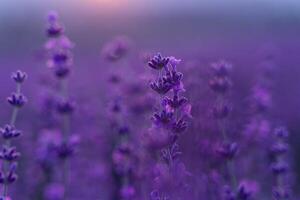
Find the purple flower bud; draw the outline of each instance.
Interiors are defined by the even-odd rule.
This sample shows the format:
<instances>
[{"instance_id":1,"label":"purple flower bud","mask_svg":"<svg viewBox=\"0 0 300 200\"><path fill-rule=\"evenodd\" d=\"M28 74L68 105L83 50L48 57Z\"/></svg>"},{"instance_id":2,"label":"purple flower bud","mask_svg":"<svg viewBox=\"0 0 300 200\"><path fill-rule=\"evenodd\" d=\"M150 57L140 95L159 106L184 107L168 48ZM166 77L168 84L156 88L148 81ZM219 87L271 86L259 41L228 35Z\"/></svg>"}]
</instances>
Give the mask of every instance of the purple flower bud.
<instances>
[{"instance_id":1,"label":"purple flower bud","mask_svg":"<svg viewBox=\"0 0 300 200\"><path fill-rule=\"evenodd\" d=\"M74 146L69 144L68 142L62 142L61 144L56 146L56 148L57 154L60 159L64 160L70 157L74 154Z\"/></svg>"},{"instance_id":2,"label":"purple flower bud","mask_svg":"<svg viewBox=\"0 0 300 200\"><path fill-rule=\"evenodd\" d=\"M178 122L173 123L172 128L173 132L178 134L184 132L187 128L187 123L183 120L181 119L177 121Z\"/></svg>"},{"instance_id":3,"label":"purple flower bud","mask_svg":"<svg viewBox=\"0 0 300 200\"><path fill-rule=\"evenodd\" d=\"M49 11L48 18L48 23L49 23L46 29L48 37L57 37L61 36L61 35L63 32L63 27L59 24L58 19L59 18L57 13L53 11L51 11L50 13Z\"/></svg>"},{"instance_id":4,"label":"purple flower bud","mask_svg":"<svg viewBox=\"0 0 300 200\"><path fill-rule=\"evenodd\" d=\"M47 13L49 14L47 16L48 22L52 23L57 21L59 17L58 13L55 11L51 11Z\"/></svg>"},{"instance_id":5,"label":"purple flower bud","mask_svg":"<svg viewBox=\"0 0 300 200\"><path fill-rule=\"evenodd\" d=\"M228 76L229 72L232 68L232 65L228 63L225 61L219 61L221 62L213 63L212 65L212 69L215 76L222 77Z\"/></svg>"},{"instance_id":6,"label":"purple flower bud","mask_svg":"<svg viewBox=\"0 0 300 200\"><path fill-rule=\"evenodd\" d=\"M16 93L14 93L9 97L8 96L7 101L13 106L20 108L27 102L27 98L24 95Z\"/></svg>"},{"instance_id":7,"label":"purple flower bud","mask_svg":"<svg viewBox=\"0 0 300 200\"><path fill-rule=\"evenodd\" d=\"M224 158L230 160L234 158L237 153L238 149L237 143L233 143L225 142L217 149L217 152Z\"/></svg>"},{"instance_id":8,"label":"purple flower bud","mask_svg":"<svg viewBox=\"0 0 300 200\"><path fill-rule=\"evenodd\" d=\"M236 200L235 194L234 193L230 187L231 186L225 185L223 189L223 193L222 197L224 197L221 199L226 200Z\"/></svg>"},{"instance_id":9,"label":"purple flower bud","mask_svg":"<svg viewBox=\"0 0 300 200\"><path fill-rule=\"evenodd\" d=\"M4 128L0 128L0 132L3 138L6 139L11 139L17 137L21 135L21 131L20 131L14 128L16 127L9 125L5 125Z\"/></svg>"},{"instance_id":10,"label":"purple flower bud","mask_svg":"<svg viewBox=\"0 0 300 200\"><path fill-rule=\"evenodd\" d=\"M249 186L245 184L240 184L237 191L237 199L240 200L249 200L253 194L252 194L253 192L251 188L249 188Z\"/></svg>"},{"instance_id":11,"label":"purple flower bud","mask_svg":"<svg viewBox=\"0 0 300 200\"><path fill-rule=\"evenodd\" d=\"M265 89L260 87L256 87L255 89L254 87L253 101L254 99L254 108L258 111L265 111L271 107L272 103L272 101L270 93Z\"/></svg>"},{"instance_id":12,"label":"purple flower bud","mask_svg":"<svg viewBox=\"0 0 300 200\"><path fill-rule=\"evenodd\" d=\"M57 66L56 68L55 66L54 72L55 70L55 74L57 78L64 78L69 75L71 70L70 71L70 67L66 66Z\"/></svg>"},{"instance_id":13,"label":"purple flower bud","mask_svg":"<svg viewBox=\"0 0 300 200\"><path fill-rule=\"evenodd\" d=\"M127 135L131 132L130 131L128 126L123 126L121 127L120 127L118 132L119 132L120 135Z\"/></svg>"},{"instance_id":14,"label":"purple flower bud","mask_svg":"<svg viewBox=\"0 0 300 200\"><path fill-rule=\"evenodd\" d=\"M133 151L133 146L128 142L123 142L115 149L124 154L128 154L128 155L132 153Z\"/></svg>"},{"instance_id":15,"label":"purple flower bud","mask_svg":"<svg viewBox=\"0 0 300 200\"><path fill-rule=\"evenodd\" d=\"M162 57L160 53L159 53L153 57L148 63L149 67L150 67L156 70L160 70L165 67L166 67L169 61L169 58L167 57Z\"/></svg>"},{"instance_id":16,"label":"purple flower bud","mask_svg":"<svg viewBox=\"0 0 300 200\"><path fill-rule=\"evenodd\" d=\"M3 172L0 172L0 184L3 184L5 181L5 177Z\"/></svg>"},{"instance_id":17,"label":"purple flower bud","mask_svg":"<svg viewBox=\"0 0 300 200\"><path fill-rule=\"evenodd\" d=\"M290 197L290 190L286 189L288 188L280 187L274 187L272 193L273 191L273 195L276 200L283 199L289 199Z\"/></svg>"},{"instance_id":18,"label":"purple flower bud","mask_svg":"<svg viewBox=\"0 0 300 200\"><path fill-rule=\"evenodd\" d=\"M285 139L289 136L289 134L288 130L284 127L278 127L280 128L276 128L274 132L274 133L278 138Z\"/></svg>"},{"instance_id":19,"label":"purple flower bud","mask_svg":"<svg viewBox=\"0 0 300 200\"><path fill-rule=\"evenodd\" d=\"M173 89L177 91L181 91L184 90L182 82L181 83L183 76L183 74L174 70L170 71L167 71L165 78L165 82L169 83L172 87Z\"/></svg>"},{"instance_id":20,"label":"purple flower bud","mask_svg":"<svg viewBox=\"0 0 300 200\"><path fill-rule=\"evenodd\" d=\"M159 194L160 193L156 190L155 190L151 192L150 197L151 200L170 200L168 196L163 195Z\"/></svg>"},{"instance_id":21,"label":"purple flower bud","mask_svg":"<svg viewBox=\"0 0 300 200\"><path fill-rule=\"evenodd\" d=\"M216 104L213 109L213 114L215 118L219 119L223 119L227 117L228 117L229 113L230 113L231 109L229 105L225 103L221 104Z\"/></svg>"},{"instance_id":22,"label":"purple flower bud","mask_svg":"<svg viewBox=\"0 0 300 200\"><path fill-rule=\"evenodd\" d=\"M8 147L4 146L1 151L0 154L0 159L10 162L17 160L20 156L21 155L18 151L17 153L16 147Z\"/></svg>"},{"instance_id":23,"label":"purple flower bud","mask_svg":"<svg viewBox=\"0 0 300 200\"><path fill-rule=\"evenodd\" d=\"M26 73L19 70L17 71L16 72L12 74L12 79L15 80L16 83L23 83L27 77L27 74Z\"/></svg>"},{"instance_id":24,"label":"purple flower bud","mask_svg":"<svg viewBox=\"0 0 300 200\"><path fill-rule=\"evenodd\" d=\"M67 51L58 51L60 52L55 52L52 56L53 63L56 65L65 65L70 58L70 56Z\"/></svg>"},{"instance_id":25,"label":"purple flower bud","mask_svg":"<svg viewBox=\"0 0 300 200\"><path fill-rule=\"evenodd\" d=\"M14 183L18 178L17 173L16 175L17 163L12 163L10 166L10 168L6 178L6 182L9 184Z\"/></svg>"},{"instance_id":26,"label":"purple flower bud","mask_svg":"<svg viewBox=\"0 0 300 200\"><path fill-rule=\"evenodd\" d=\"M159 113L155 113L152 117L153 122L158 126L162 125L165 126L169 126L173 119L173 114L172 112L168 112L165 110L163 110Z\"/></svg>"},{"instance_id":27,"label":"purple flower bud","mask_svg":"<svg viewBox=\"0 0 300 200\"><path fill-rule=\"evenodd\" d=\"M169 105L171 108L176 109L177 109L186 103L187 103L187 98L183 97L179 97L178 95L174 95L173 98L165 97L163 101L164 106L165 105Z\"/></svg>"},{"instance_id":28,"label":"purple flower bud","mask_svg":"<svg viewBox=\"0 0 300 200\"><path fill-rule=\"evenodd\" d=\"M168 82L164 81L166 80L162 78L157 79L159 80L150 83L150 87L159 94L162 94L163 95L167 93L172 89L172 85Z\"/></svg>"},{"instance_id":29,"label":"purple flower bud","mask_svg":"<svg viewBox=\"0 0 300 200\"><path fill-rule=\"evenodd\" d=\"M117 61L123 57L125 56L128 51L130 44L130 39L125 36L119 36L112 41L105 45L102 51L103 56L110 61Z\"/></svg>"},{"instance_id":30,"label":"purple flower bud","mask_svg":"<svg viewBox=\"0 0 300 200\"><path fill-rule=\"evenodd\" d=\"M56 23L49 25L46 30L48 32L46 32L48 37L57 37L61 36L64 30L64 29L60 24Z\"/></svg>"},{"instance_id":31,"label":"purple flower bud","mask_svg":"<svg viewBox=\"0 0 300 200\"><path fill-rule=\"evenodd\" d=\"M59 101L57 105L57 111L62 114L70 114L74 111L75 107L75 104L72 102L68 100L64 100L64 99L60 101Z\"/></svg>"},{"instance_id":32,"label":"purple flower bud","mask_svg":"<svg viewBox=\"0 0 300 200\"><path fill-rule=\"evenodd\" d=\"M163 149L162 152L162 157L166 162L167 163L169 164L178 158L182 153L179 149L179 145L178 144L173 142L173 144L172 144L170 149L169 150Z\"/></svg>"},{"instance_id":33,"label":"purple flower bud","mask_svg":"<svg viewBox=\"0 0 300 200\"><path fill-rule=\"evenodd\" d=\"M216 93L220 93L222 94L226 93L231 86L232 84L229 78L225 77L214 77L214 78L210 80L209 84L212 90L216 92Z\"/></svg>"},{"instance_id":34,"label":"purple flower bud","mask_svg":"<svg viewBox=\"0 0 300 200\"><path fill-rule=\"evenodd\" d=\"M272 145L271 149L271 153L273 153L275 155L280 155L286 153L288 150L288 145L286 143L278 142L279 143L274 143L276 144Z\"/></svg>"},{"instance_id":35,"label":"purple flower bud","mask_svg":"<svg viewBox=\"0 0 300 200\"><path fill-rule=\"evenodd\" d=\"M180 65L180 62L183 60L179 59L174 58L176 57L171 56L170 58L169 56L169 63L174 71L175 69L176 71L176 67L179 63Z\"/></svg>"},{"instance_id":36,"label":"purple flower bud","mask_svg":"<svg viewBox=\"0 0 300 200\"><path fill-rule=\"evenodd\" d=\"M285 162L275 162L277 163L273 163L271 167L272 170L275 175L278 175L283 174L287 172L289 167L287 163Z\"/></svg>"}]
</instances>

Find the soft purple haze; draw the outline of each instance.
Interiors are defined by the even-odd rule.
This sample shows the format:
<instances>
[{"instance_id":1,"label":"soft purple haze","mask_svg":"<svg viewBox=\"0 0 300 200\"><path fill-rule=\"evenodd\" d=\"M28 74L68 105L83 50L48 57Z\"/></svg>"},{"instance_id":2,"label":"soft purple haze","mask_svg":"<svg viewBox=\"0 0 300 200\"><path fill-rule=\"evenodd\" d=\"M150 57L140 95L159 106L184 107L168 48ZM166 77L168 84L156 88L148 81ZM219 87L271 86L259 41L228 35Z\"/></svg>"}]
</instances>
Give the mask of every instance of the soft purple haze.
<instances>
[{"instance_id":1,"label":"soft purple haze","mask_svg":"<svg viewBox=\"0 0 300 200\"><path fill-rule=\"evenodd\" d=\"M300 3L295 0L278 1L264 0L247 1L153 0L31 0L25 1L3 0L0 4L0 128L8 122L12 111L5 99L16 89L10 74L19 69L27 73L28 77L22 86L22 91L29 100L18 116L15 126L23 132L22 136L13 142L22 155L18 161L18 181L9 186L8 194L14 200L166 200L196 199L219 200L273 199L298 199L300 184L299 127L300 117L300 58ZM64 32L49 37L49 26L56 28L62 24ZM178 93L185 97L181 108L172 107ZM46 17L53 9L59 14L59 21ZM58 73L68 65L67 77ZM291 193L290 197L277 197L287 191ZM184 75L177 81L172 81L176 74ZM157 62L164 59L157 68ZM1 147L5 141L1 138ZM220 132L226 132L225 137Z\"/></svg>"}]
</instances>

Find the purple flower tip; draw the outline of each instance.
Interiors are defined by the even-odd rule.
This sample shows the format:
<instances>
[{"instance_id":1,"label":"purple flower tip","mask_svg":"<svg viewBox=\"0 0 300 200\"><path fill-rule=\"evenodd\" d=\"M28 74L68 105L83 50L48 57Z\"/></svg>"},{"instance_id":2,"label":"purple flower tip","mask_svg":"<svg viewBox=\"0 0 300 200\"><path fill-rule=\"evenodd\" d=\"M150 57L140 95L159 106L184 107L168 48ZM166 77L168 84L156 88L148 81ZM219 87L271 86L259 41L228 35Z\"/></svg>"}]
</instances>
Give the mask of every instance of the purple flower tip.
<instances>
[{"instance_id":1,"label":"purple flower tip","mask_svg":"<svg viewBox=\"0 0 300 200\"><path fill-rule=\"evenodd\" d=\"M232 68L232 65L229 63L223 60L215 63L214 63L211 65L214 75L220 77L228 76L229 73Z\"/></svg>"},{"instance_id":2,"label":"purple flower tip","mask_svg":"<svg viewBox=\"0 0 300 200\"><path fill-rule=\"evenodd\" d=\"M4 139L10 139L15 138L21 135L21 131L20 131L16 129L15 128L14 126L10 125L9 126L8 124L3 127L5 128L0 128L0 133Z\"/></svg>"},{"instance_id":3,"label":"purple flower tip","mask_svg":"<svg viewBox=\"0 0 300 200\"><path fill-rule=\"evenodd\" d=\"M148 63L149 67L150 67L156 70L160 70L165 67L166 67L169 61L169 58L168 57L164 57L159 53L153 57Z\"/></svg>"},{"instance_id":4,"label":"purple flower tip","mask_svg":"<svg viewBox=\"0 0 300 200\"><path fill-rule=\"evenodd\" d=\"M62 114L70 114L74 111L75 107L75 103L68 100L62 100L58 102L57 107L57 111Z\"/></svg>"},{"instance_id":5,"label":"purple flower tip","mask_svg":"<svg viewBox=\"0 0 300 200\"><path fill-rule=\"evenodd\" d=\"M289 135L289 134L288 130L284 127L278 127L280 128L276 128L274 132L275 135L279 138L284 139L288 137Z\"/></svg>"},{"instance_id":6,"label":"purple flower tip","mask_svg":"<svg viewBox=\"0 0 300 200\"><path fill-rule=\"evenodd\" d=\"M238 147L237 143L233 143L225 142L217 149L217 153L218 153L223 157L226 159L230 159L228 160L235 158L233 157L237 154L238 148Z\"/></svg>"},{"instance_id":7,"label":"purple flower tip","mask_svg":"<svg viewBox=\"0 0 300 200\"><path fill-rule=\"evenodd\" d=\"M11 105L19 108L23 106L27 101L27 98L22 94L14 93L9 97L8 96L7 100Z\"/></svg>"},{"instance_id":8,"label":"purple flower tip","mask_svg":"<svg viewBox=\"0 0 300 200\"><path fill-rule=\"evenodd\" d=\"M48 21L50 22L54 22L58 20L59 16L57 12L55 11L49 11L48 15L47 16Z\"/></svg>"},{"instance_id":9,"label":"purple flower tip","mask_svg":"<svg viewBox=\"0 0 300 200\"><path fill-rule=\"evenodd\" d=\"M16 83L22 83L26 80L27 76L27 75L26 73L19 70L15 72L12 74L12 79L15 80Z\"/></svg>"}]
</instances>

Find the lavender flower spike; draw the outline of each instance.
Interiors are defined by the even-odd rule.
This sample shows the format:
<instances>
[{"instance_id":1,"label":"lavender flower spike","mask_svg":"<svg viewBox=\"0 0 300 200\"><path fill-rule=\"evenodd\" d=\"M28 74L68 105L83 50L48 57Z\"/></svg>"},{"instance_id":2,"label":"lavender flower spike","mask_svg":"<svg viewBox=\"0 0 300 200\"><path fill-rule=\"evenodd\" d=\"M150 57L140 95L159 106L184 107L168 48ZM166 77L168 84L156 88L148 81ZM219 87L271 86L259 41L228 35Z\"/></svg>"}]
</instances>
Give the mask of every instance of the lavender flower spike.
<instances>
[{"instance_id":1,"label":"lavender flower spike","mask_svg":"<svg viewBox=\"0 0 300 200\"><path fill-rule=\"evenodd\" d=\"M17 150L17 148L11 145L13 139L18 137L21 135L21 131L17 130L15 127L15 125L19 109L28 101L25 96L21 94L21 86L27 77L27 74L19 70L13 74L12 79L16 82L17 86L16 92L11 95L13 96L8 97L7 100L13 107L13 110L11 118L10 123L6 125L2 128L0 128L0 133L5 143L4 143L0 152L0 158L3 162L0 174L0 182L3 186L2 199L6 199L10 197L8 197L8 186L16 181L18 177L16 173L17 165L17 161L21 154Z\"/></svg>"},{"instance_id":2,"label":"lavender flower spike","mask_svg":"<svg viewBox=\"0 0 300 200\"><path fill-rule=\"evenodd\" d=\"M56 107L57 111L61 117L61 131L63 135L62 140L55 148L56 152L58 158L62 161L63 165L61 170L62 174L62 179L61 181L64 188L63 193L63 199L67 199L68 175L69 168L68 163L68 159L73 155L75 147L77 144L77 138L74 142L74 136L70 135L70 124L71 116L75 108L75 106L68 95L68 78L70 74L73 61L71 49L73 48L72 42L68 39L64 33L64 30L59 20L59 15L53 11L48 14L47 27L47 31L49 39L46 45L46 49L49 55L47 63L49 67L54 70L54 74L59 84L59 89L57 93L58 98Z\"/></svg>"},{"instance_id":3,"label":"lavender flower spike","mask_svg":"<svg viewBox=\"0 0 300 200\"><path fill-rule=\"evenodd\" d=\"M156 183L155 187L151 194L151 199L166 199L168 195L171 198L181 194L177 188L178 193L172 192L172 193L164 187L178 188L180 185L184 184L184 177L187 173L183 164L178 158L182 154L179 149L178 140L182 134L188 127L186 120L187 117L185 112L186 108L191 106L183 95L184 89L182 81L183 75L177 71L176 66L181 62L173 57L164 57L159 53L148 62L149 67L159 71L156 81L150 82L150 88L154 90L160 97L159 107L152 117L153 124L147 136L149 140L149 146L157 148L161 153L161 159L164 163L157 162L157 172L162 170L162 174L158 172L154 182ZM164 176L168 176L173 180L172 183L164 184Z\"/></svg>"},{"instance_id":4,"label":"lavender flower spike","mask_svg":"<svg viewBox=\"0 0 300 200\"><path fill-rule=\"evenodd\" d=\"M278 200L289 199L291 195L290 188L289 180L288 179L289 167L287 159L288 145L286 142L286 138L287 139L289 134L286 128L284 127L279 127L274 130L274 138L275 136L274 142L271 148L271 153L273 154L274 160L274 161L271 165L271 170L273 173L275 179L275 183L273 187L273 198Z\"/></svg>"}]
</instances>

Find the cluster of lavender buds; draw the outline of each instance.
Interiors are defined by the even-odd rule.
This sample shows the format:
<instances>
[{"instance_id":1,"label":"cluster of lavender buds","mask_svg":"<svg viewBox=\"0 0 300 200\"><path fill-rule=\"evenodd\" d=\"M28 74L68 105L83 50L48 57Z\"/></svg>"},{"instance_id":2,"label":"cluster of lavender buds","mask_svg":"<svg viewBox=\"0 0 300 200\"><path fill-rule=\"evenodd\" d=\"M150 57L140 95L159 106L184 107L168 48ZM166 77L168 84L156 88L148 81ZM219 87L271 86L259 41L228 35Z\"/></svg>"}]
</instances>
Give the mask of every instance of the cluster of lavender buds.
<instances>
[{"instance_id":1,"label":"cluster of lavender buds","mask_svg":"<svg viewBox=\"0 0 300 200\"><path fill-rule=\"evenodd\" d=\"M4 141L4 143L0 152L0 158L2 161L2 166L0 174L0 183L3 185L2 196L0 199L6 200L5 199L9 198L8 193L8 189L9 185L13 183L17 180L17 176L16 172L17 168L17 161L21 154L18 152L16 147L12 145L12 141L17 138L21 135L21 131L16 128L15 126L18 114L20 108L22 108L27 101L26 97L21 93L21 87L23 83L27 77L27 74L21 71L18 71L12 74L12 79L16 82L17 86L16 92L11 95L11 96L7 98L8 103L13 107L12 115L9 124L7 124L2 128L0 129L0 133Z\"/></svg>"},{"instance_id":2,"label":"cluster of lavender buds","mask_svg":"<svg viewBox=\"0 0 300 200\"><path fill-rule=\"evenodd\" d=\"M287 175L289 170L289 166L287 160L287 154L289 147L289 146L286 141L288 137L289 134L286 128L282 127L280 127L275 129L274 134L275 139L273 144L271 147L271 153L273 157L273 162L271 165L271 169L274 175L274 181L273 194L273 198L277 200L285 200L290 199L290 187L288 177Z\"/></svg>"},{"instance_id":3,"label":"cluster of lavender buds","mask_svg":"<svg viewBox=\"0 0 300 200\"><path fill-rule=\"evenodd\" d=\"M64 33L64 29L62 24L60 23L58 14L53 11L48 14L48 23L46 28L47 34L47 35L49 39L45 45L45 47L49 55L48 54L48 59L47 63L48 67L52 68L57 78L63 79L67 77L68 76L70 72L70 68L73 64L73 60L71 50L72 49L74 45Z\"/></svg>"},{"instance_id":4,"label":"cluster of lavender buds","mask_svg":"<svg viewBox=\"0 0 300 200\"><path fill-rule=\"evenodd\" d=\"M64 189L65 193L64 195L64 199L68 198L67 197L68 171L69 171L68 160L74 153L74 148L78 141L77 138L70 135L70 124L71 116L74 110L75 106L74 102L70 100L68 93L68 79L73 61L71 49L73 48L73 44L64 33L64 29L62 24L60 23L58 14L55 12L51 12L48 14L47 35L49 39L46 44L46 48L48 55L48 59L47 63L50 68L54 70L55 78L56 76L59 86L59 91L57 91L56 109L62 120L61 127L62 136L62 140L56 147L57 156L60 158L63 164L62 175L62 182L65 188Z\"/></svg>"},{"instance_id":5,"label":"cluster of lavender buds","mask_svg":"<svg viewBox=\"0 0 300 200\"><path fill-rule=\"evenodd\" d=\"M221 61L216 63L212 64L212 70L213 76L209 82L210 87L212 91L216 92L217 98L215 104L213 108L213 115L216 120L218 124L218 130L223 138L221 144L217 147L216 151L220 156L224 160L227 172L225 172L225 182L224 191L222 197L225 200L234 200L238 199L241 200L246 200L250 198L252 194L250 190L246 184L242 184L238 185L237 180L235 169L235 165L234 158L236 157L238 150L238 146L236 142L233 142L228 133L227 126L228 119L231 109L231 107L228 101L228 94L232 85L231 79L229 75L232 68L232 65L224 61Z\"/></svg>"},{"instance_id":6,"label":"cluster of lavender buds","mask_svg":"<svg viewBox=\"0 0 300 200\"><path fill-rule=\"evenodd\" d=\"M187 173L183 164L180 162L179 157L181 153L179 149L178 139L187 128L188 127L186 119L190 114L191 107L187 99L182 94L185 90L182 82L183 74L177 71L177 65L182 61L172 57L164 57L160 54L156 54L148 63L149 67L157 71L158 75L156 79L149 84L151 88L159 97L157 111L153 114L152 119L153 124L147 135L147 145L160 151L161 153L161 162L158 163L155 170L155 188L151 194L151 198L152 200L171 198L173 194L168 194L168 190L171 187L175 187L178 191L185 186L182 180L183 175Z\"/></svg>"}]
</instances>

